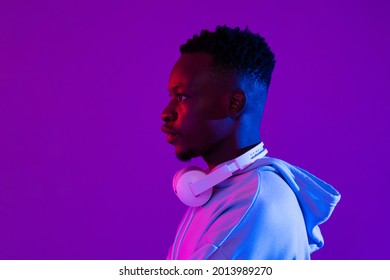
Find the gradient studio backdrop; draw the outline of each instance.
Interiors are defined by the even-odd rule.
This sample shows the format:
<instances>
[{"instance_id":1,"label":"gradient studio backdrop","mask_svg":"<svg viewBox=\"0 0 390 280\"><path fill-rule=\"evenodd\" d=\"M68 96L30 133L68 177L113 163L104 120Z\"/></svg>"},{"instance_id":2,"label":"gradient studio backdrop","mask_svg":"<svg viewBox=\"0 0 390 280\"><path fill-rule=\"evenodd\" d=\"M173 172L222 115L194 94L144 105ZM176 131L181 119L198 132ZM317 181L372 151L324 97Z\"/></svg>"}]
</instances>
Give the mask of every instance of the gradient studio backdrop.
<instances>
[{"instance_id":1,"label":"gradient studio backdrop","mask_svg":"<svg viewBox=\"0 0 390 280\"><path fill-rule=\"evenodd\" d=\"M168 101L167 80L171 67L179 56L178 46L201 29L212 29L219 24L246 27L264 36L276 55L277 61L261 130L264 141L272 156L281 158L310 171L335 186L342 193L342 200L329 221L322 226L326 247L312 255L312 259L390 259L389 226L389 205L390 189L387 183L389 148L389 26L390 1L341 1L157 1L151 2L113 1L9 1L0 3L0 259L164 259L185 208L172 193L171 180L175 172L187 164L178 161L160 130L160 113ZM199 159L189 164L202 164Z\"/></svg>"}]
</instances>

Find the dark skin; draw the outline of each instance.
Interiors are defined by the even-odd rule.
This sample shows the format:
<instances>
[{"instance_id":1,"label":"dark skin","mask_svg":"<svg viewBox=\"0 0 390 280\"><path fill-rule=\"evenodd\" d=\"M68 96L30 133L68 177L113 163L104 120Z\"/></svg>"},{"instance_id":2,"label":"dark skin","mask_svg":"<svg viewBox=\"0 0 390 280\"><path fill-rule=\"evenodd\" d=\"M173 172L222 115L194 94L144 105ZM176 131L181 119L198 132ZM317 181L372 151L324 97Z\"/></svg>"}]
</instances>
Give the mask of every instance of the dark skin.
<instances>
[{"instance_id":1,"label":"dark skin","mask_svg":"<svg viewBox=\"0 0 390 280\"><path fill-rule=\"evenodd\" d=\"M162 113L162 119L165 123L161 128L167 135L167 141L174 146L177 157L182 160L188 160L195 157L200 156L205 160L210 170L219 164L237 157L256 145L260 142L259 125L257 118L253 118L250 112L246 112L247 97L241 86L239 81L234 74L221 74L209 67L213 56L204 53L182 54L171 72L168 84L170 100L167 106Z\"/></svg>"}]
</instances>

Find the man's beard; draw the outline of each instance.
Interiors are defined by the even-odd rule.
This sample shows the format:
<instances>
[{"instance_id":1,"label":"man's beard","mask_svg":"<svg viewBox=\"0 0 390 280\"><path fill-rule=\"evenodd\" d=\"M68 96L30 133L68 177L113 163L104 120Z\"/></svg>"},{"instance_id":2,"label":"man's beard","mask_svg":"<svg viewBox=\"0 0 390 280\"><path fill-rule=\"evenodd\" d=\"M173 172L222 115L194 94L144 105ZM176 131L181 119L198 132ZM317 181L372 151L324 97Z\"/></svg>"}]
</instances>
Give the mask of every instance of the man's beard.
<instances>
[{"instance_id":1,"label":"man's beard","mask_svg":"<svg viewBox=\"0 0 390 280\"><path fill-rule=\"evenodd\" d=\"M197 157L198 156L193 150L189 149L190 150L180 152L176 152L176 157L181 161L185 162L189 161L193 158Z\"/></svg>"}]
</instances>

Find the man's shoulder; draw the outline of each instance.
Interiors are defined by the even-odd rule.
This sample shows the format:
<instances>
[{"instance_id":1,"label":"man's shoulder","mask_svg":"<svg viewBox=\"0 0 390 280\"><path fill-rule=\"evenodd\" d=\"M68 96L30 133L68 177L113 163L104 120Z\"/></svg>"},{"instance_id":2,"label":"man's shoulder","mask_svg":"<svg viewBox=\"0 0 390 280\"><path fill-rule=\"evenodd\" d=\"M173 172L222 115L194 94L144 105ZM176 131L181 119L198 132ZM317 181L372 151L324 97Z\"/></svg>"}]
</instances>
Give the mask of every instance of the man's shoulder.
<instances>
[{"instance_id":1,"label":"man's shoulder","mask_svg":"<svg viewBox=\"0 0 390 280\"><path fill-rule=\"evenodd\" d=\"M240 244L240 250L244 254L254 254L252 258L284 258L277 254L286 248L290 248L288 244L293 240L301 240L305 241L305 228L302 214L296 198L290 187L275 170L264 168L256 168L248 172L236 176L234 187L232 184L230 200L227 198L226 202L215 200L214 209L213 213L218 215L210 227L208 233L207 241L219 247L224 246L223 250L227 252L231 249L232 244ZM261 241L262 249L250 250L248 249L257 247L248 244L251 242L255 242ZM279 242L280 250L275 248L277 242ZM263 249L269 244L270 250ZM263 256L263 251L268 252ZM245 249L250 251L245 253Z\"/></svg>"}]
</instances>

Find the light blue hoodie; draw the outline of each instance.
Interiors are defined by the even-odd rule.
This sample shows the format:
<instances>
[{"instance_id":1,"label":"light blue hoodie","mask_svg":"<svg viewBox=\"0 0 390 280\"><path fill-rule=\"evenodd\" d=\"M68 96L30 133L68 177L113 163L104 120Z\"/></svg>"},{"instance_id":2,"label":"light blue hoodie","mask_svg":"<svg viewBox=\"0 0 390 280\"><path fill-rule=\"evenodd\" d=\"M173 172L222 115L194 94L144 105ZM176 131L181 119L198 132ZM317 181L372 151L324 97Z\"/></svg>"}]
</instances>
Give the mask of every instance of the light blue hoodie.
<instances>
[{"instance_id":1,"label":"light blue hoodie","mask_svg":"<svg viewBox=\"0 0 390 280\"><path fill-rule=\"evenodd\" d=\"M310 253L319 249L325 244L318 226L328 219L340 198L340 194L331 186L306 171L278 159L263 157L244 169L237 172L231 177L214 187L212 197L205 205L198 207L189 207L178 227L175 240L169 251L167 259L310 259Z\"/></svg>"}]
</instances>

